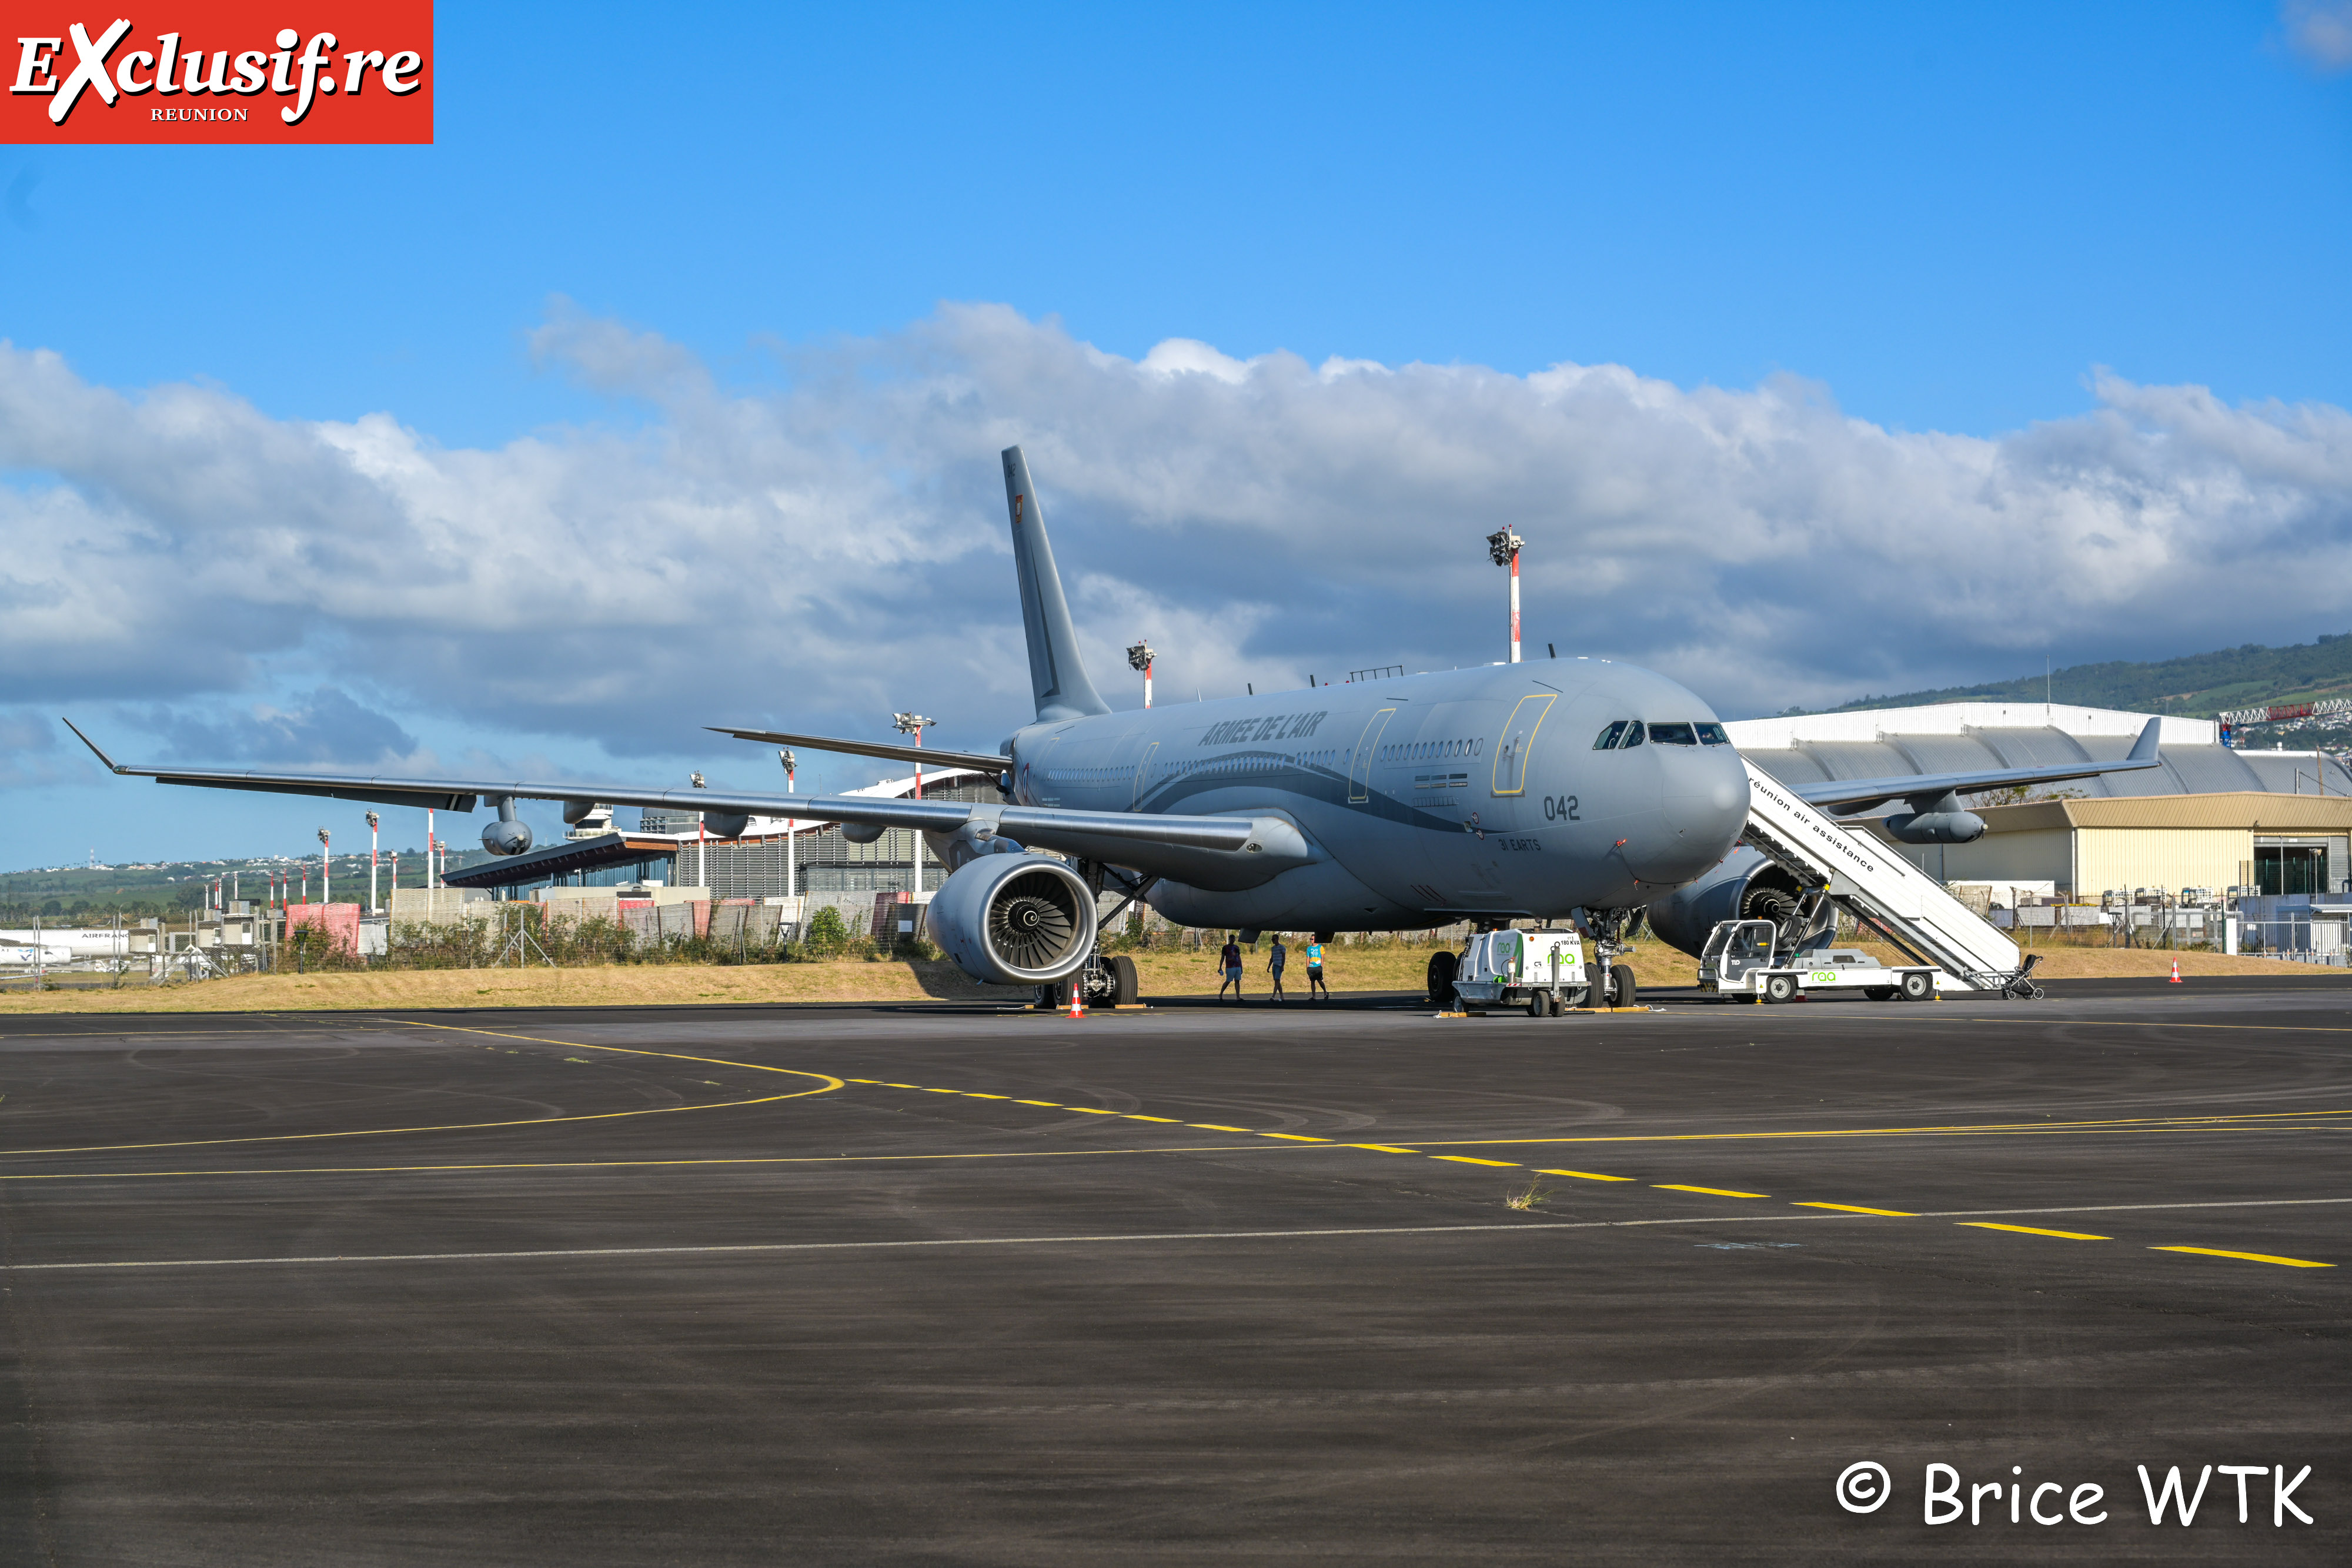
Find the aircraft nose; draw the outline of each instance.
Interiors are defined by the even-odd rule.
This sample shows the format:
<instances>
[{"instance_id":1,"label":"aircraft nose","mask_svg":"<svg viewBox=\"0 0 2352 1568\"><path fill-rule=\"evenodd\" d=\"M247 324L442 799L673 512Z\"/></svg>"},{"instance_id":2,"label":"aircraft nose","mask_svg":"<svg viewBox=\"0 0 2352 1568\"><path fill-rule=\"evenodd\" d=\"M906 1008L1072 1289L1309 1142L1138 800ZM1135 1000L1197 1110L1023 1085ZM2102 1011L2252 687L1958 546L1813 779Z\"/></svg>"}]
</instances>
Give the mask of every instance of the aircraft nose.
<instances>
[{"instance_id":1,"label":"aircraft nose","mask_svg":"<svg viewBox=\"0 0 2352 1568\"><path fill-rule=\"evenodd\" d=\"M1728 747L1717 747L1696 755L1674 758L1661 793L1660 833L1633 870L1645 881L1670 883L1688 882L1719 862L1736 844L1746 824L1750 795L1745 768Z\"/></svg>"}]
</instances>

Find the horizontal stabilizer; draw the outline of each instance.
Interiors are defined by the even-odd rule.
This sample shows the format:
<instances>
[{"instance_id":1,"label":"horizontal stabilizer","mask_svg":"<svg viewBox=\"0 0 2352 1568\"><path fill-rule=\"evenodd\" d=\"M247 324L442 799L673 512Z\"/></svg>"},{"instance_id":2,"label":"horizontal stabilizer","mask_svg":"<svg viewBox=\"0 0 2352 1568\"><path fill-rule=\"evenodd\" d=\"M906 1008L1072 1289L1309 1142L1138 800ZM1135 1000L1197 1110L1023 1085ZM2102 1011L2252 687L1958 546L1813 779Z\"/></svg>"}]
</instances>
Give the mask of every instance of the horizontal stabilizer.
<instances>
[{"instance_id":1,"label":"horizontal stabilizer","mask_svg":"<svg viewBox=\"0 0 2352 1568\"><path fill-rule=\"evenodd\" d=\"M858 741L814 736L707 726L711 731L745 740L784 746L802 746L819 750L875 758L921 766L971 769L993 775L1004 771L1012 763L1003 756L961 752L895 743Z\"/></svg>"}]
</instances>

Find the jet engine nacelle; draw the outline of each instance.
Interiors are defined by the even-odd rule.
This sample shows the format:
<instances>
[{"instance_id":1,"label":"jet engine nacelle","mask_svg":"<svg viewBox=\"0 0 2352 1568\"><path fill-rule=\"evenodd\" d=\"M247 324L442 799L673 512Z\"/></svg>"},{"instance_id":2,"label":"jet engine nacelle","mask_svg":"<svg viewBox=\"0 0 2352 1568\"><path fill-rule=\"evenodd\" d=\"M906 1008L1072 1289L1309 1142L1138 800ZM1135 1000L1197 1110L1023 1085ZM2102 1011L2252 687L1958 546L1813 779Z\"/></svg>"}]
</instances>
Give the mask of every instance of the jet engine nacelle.
<instances>
[{"instance_id":1,"label":"jet engine nacelle","mask_svg":"<svg viewBox=\"0 0 2352 1568\"><path fill-rule=\"evenodd\" d=\"M709 836L724 839L740 838L747 829L751 820L749 814L737 814L708 812L703 815L703 827Z\"/></svg>"},{"instance_id":2,"label":"jet engine nacelle","mask_svg":"<svg viewBox=\"0 0 2352 1568\"><path fill-rule=\"evenodd\" d=\"M1058 981L1080 968L1091 954L1097 936L1097 902L1084 881L1061 860L1032 852L982 854L950 874L931 901L926 917L927 933L966 974L984 983L1027 986Z\"/></svg>"},{"instance_id":3,"label":"jet engine nacelle","mask_svg":"<svg viewBox=\"0 0 2352 1568\"><path fill-rule=\"evenodd\" d=\"M1901 842L1916 845L1969 843L1982 836L1988 826L1979 815L1962 810L1893 814L1883 821L1888 833Z\"/></svg>"},{"instance_id":4,"label":"jet engine nacelle","mask_svg":"<svg viewBox=\"0 0 2352 1568\"><path fill-rule=\"evenodd\" d=\"M1662 940L1690 956L1698 956L1717 924L1730 919L1763 919L1778 923L1793 914L1802 893L1796 877L1750 847L1736 848L1715 870L1647 906L1650 925Z\"/></svg>"}]
</instances>

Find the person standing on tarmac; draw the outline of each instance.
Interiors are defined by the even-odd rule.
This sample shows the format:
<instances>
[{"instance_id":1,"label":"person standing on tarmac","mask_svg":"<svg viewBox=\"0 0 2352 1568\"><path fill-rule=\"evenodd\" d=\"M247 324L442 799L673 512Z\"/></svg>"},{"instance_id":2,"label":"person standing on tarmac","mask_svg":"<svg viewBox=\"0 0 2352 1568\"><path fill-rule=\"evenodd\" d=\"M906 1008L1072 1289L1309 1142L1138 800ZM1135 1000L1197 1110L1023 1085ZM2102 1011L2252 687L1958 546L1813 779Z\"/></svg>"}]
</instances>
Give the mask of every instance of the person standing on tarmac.
<instances>
[{"instance_id":1,"label":"person standing on tarmac","mask_svg":"<svg viewBox=\"0 0 2352 1568\"><path fill-rule=\"evenodd\" d=\"M1279 932L1273 936L1268 963L1272 987L1272 1000L1287 1001L1283 986L1283 977L1288 951L1283 943Z\"/></svg>"},{"instance_id":2,"label":"person standing on tarmac","mask_svg":"<svg viewBox=\"0 0 2352 1568\"><path fill-rule=\"evenodd\" d=\"M1311 1002L1318 993L1328 1002L1331 998L1324 980L1323 946L1319 937L1311 935L1303 950L1307 962L1307 972L1310 988L1308 997Z\"/></svg>"},{"instance_id":3,"label":"person standing on tarmac","mask_svg":"<svg viewBox=\"0 0 2352 1568\"><path fill-rule=\"evenodd\" d=\"M1221 950L1220 964L1223 978L1218 996L1221 1001L1223 998L1226 988L1231 987L1236 1001L1244 999L1242 990L1243 976L1243 958L1239 945L1229 936Z\"/></svg>"}]
</instances>

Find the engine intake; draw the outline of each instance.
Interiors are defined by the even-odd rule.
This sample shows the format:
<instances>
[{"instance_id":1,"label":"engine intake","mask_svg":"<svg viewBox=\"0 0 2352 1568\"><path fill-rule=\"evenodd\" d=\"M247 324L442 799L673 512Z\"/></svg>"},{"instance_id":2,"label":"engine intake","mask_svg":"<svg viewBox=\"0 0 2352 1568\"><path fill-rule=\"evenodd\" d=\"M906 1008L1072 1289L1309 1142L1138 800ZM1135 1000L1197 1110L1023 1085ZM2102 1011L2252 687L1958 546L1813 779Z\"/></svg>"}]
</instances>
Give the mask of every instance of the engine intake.
<instances>
[{"instance_id":1,"label":"engine intake","mask_svg":"<svg viewBox=\"0 0 2352 1568\"><path fill-rule=\"evenodd\" d=\"M484 849L493 855L509 856L527 852L533 845L533 836L530 826L517 819L515 808L510 799L502 799L494 802L498 814L498 819L486 826L480 837Z\"/></svg>"},{"instance_id":2,"label":"engine intake","mask_svg":"<svg viewBox=\"0 0 2352 1568\"><path fill-rule=\"evenodd\" d=\"M953 873L934 896L926 917L927 932L967 975L984 983L1028 986L1057 981L1078 969L1091 954L1097 935L1097 902L1085 882L1058 859L1034 853L982 854Z\"/></svg>"}]
</instances>

